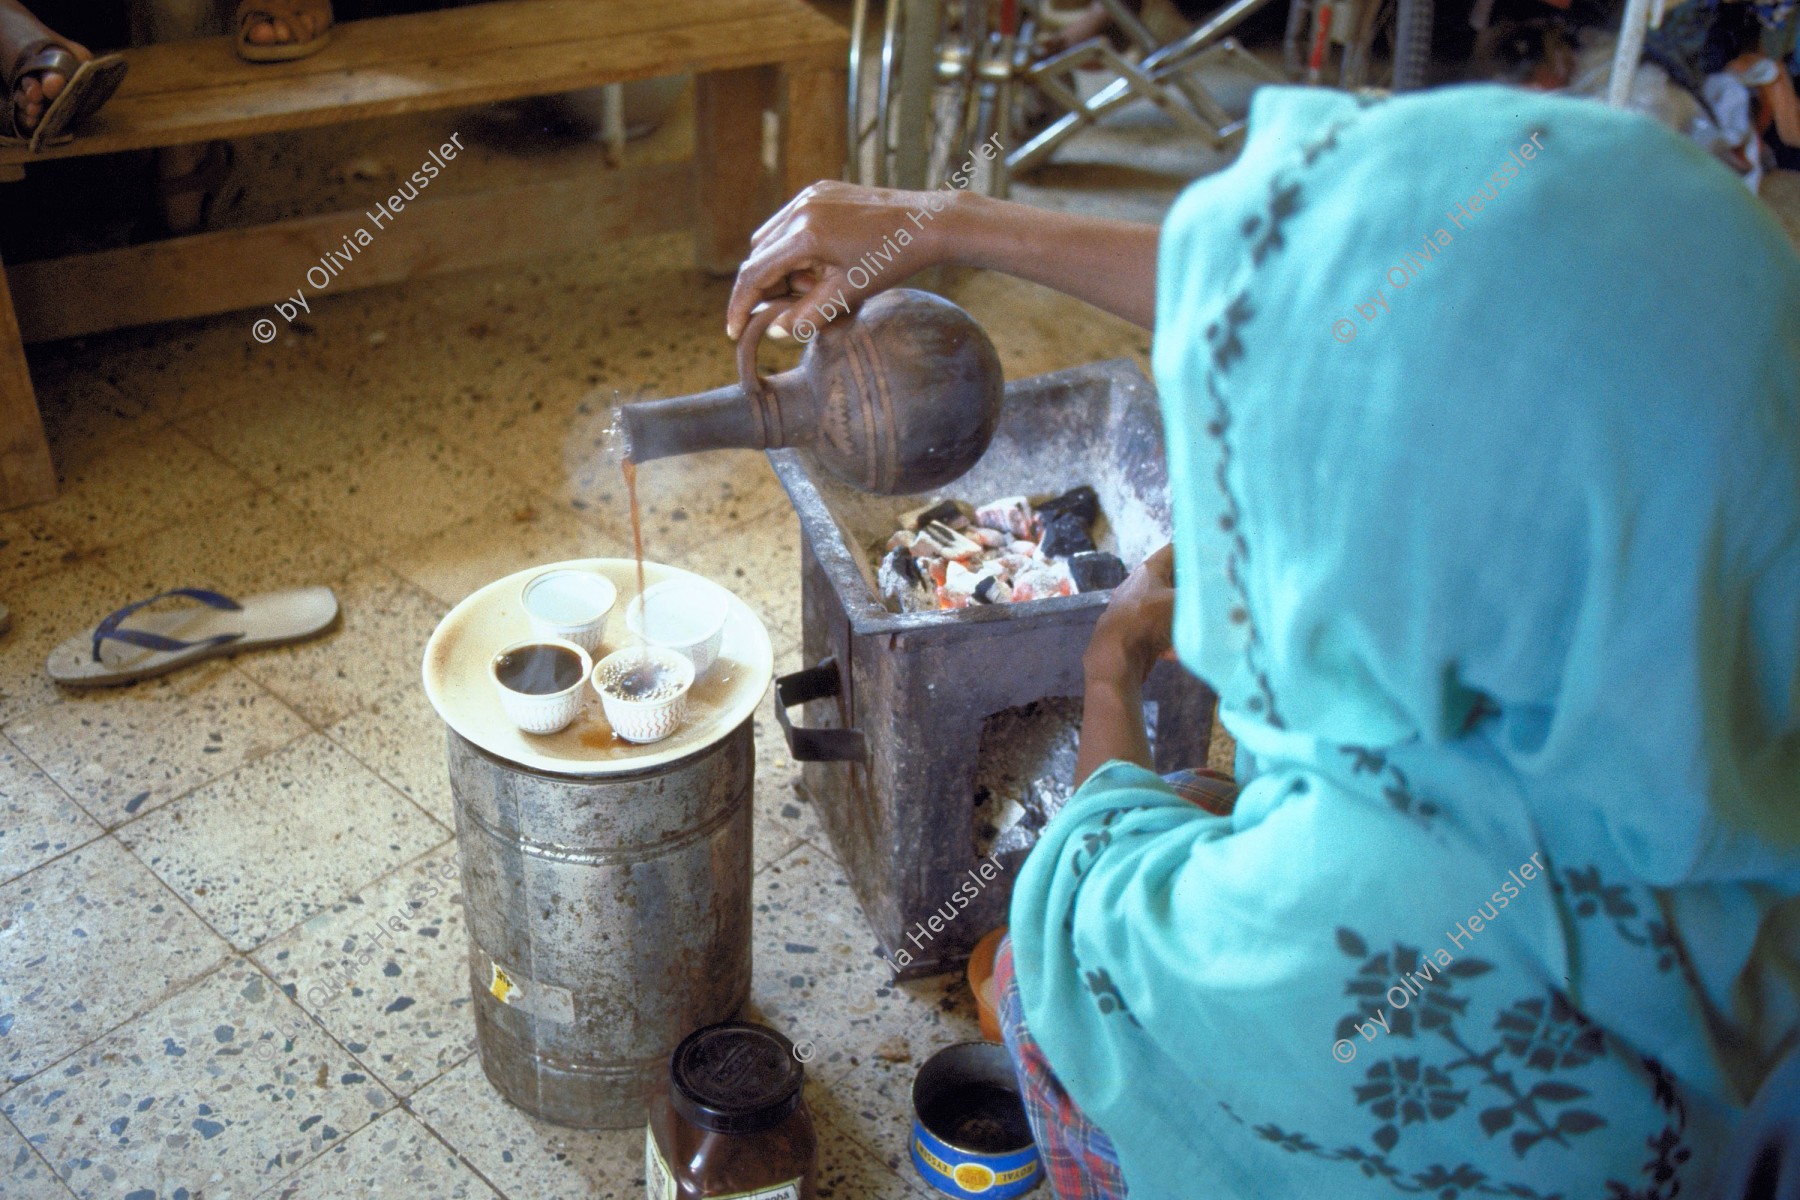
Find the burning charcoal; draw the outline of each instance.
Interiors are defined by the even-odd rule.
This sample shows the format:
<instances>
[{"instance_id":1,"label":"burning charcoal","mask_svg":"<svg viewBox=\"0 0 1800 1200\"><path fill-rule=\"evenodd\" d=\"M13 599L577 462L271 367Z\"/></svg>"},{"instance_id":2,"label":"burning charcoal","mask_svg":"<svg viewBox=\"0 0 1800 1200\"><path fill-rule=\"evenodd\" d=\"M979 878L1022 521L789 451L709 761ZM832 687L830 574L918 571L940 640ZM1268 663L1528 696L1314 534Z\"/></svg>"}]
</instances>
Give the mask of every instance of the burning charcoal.
<instances>
[{"instance_id":1,"label":"burning charcoal","mask_svg":"<svg viewBox=\"0 0 1800 1200\"><path fill-rule=\"evenodd\" d=\"M1048 523L1039 548L1042 555L1047 558L1066 558L1078 553L1092 551L1096 548L1085 523L1071 513L1053 517Z\"/></svg>"},{"instance_id":2,"label":"burning charcoal","mask_svg":"<svg viewBox=\"0 0 1800 1200\"><path fill-rule=\"evenodd\" d=\"M1048 524L1057 516L1070 515L1077 517L1085 528L1090 528L1099 517L1099 503L1097 494L1092 487L1083 485L1035 506L1036 512Z\"/></svg>"},{"instance_id":3,"label":"burning charcoal","mask_svg":"<svg viewBox=\"0 0 1800 1200\"><path fill-rule=\"evenodd\" d=\"M918 563L905 549L894 549L883 559L878 574L878 583L883 599L905 612L935 609L935 587L921 574Z\"/></svg>"},{"instance_id":4,"label":"burning charcoal","mask_svg":"<svg viewBox=\"0 0 1800 1200\"><path fill-rule=\"evenodd\" d=\"M979 579L974 592L974 598L981 603L1004 603L1012 600L1012 591L1009 585L997 575L984 575Z\"/></svg>"},{"instance_id":5,"label":"burning charcoal","mask_svg":"<svg viewBox=\"0 0 1800 1200\"><path fill-rule=\"evenodd\" d=\"M1118 557L1110 553L1097 551L1075 553L1069 560L1070 572L1078 592L1103 591L1113 589L1123 582L1127 575L1124 565Z\"/></svg>"},{"instance_id":6,"label":"burning charcoal","mask_svg":"<svg viewBox=\"0 0 1800 1200\"><path fill-rule=\"evenodd\" d=\"M985 576L979 575L958 561L952 560L947 567L944 587L951 594L968 598L974 596L977 586Z\"/></svg>"},{"instance_id":7,"label":"burning charcoal","mask_svg":"<svg viewBox=\"0 0 1800 1200\"><path fill-rule=\"evenodd\" d=\"M1009 583L1020 575L1036 566L1043 565L1034 555L1005 554L994 560L1001 574Z\"/></svg>"},{"instance_id":8,"label":"burning charcoal","mask_svg":"<svg viewBox=\"0 0 1800 1200\"><path fill-rule=\"evenodd\" d=\"M998 549L1006 545L1009 539L1009 534L997 530L981 526L972 526L964 531L964 535L984 548L989 550Z\"/></svg>"},{"instance_id":9,"label":"burning charcoal","mask_svg":"<svg viewBox=\"0 0 1800 1200\"><path fill-rule=\"evenodd\" d=\"M983 547L940 522L933 521L925 527L924 532L940 548L939 553L950 559L967 559L980 557Z\"/></svg>"},{"instance_id":10,"label":"burning charcoal","mask_svg":"<svg viewBox=\"0 0 1800 1200\"><path fill-rule=\"evenodd\" d=\"M1014 580L1012 600L1016 602L1073 594L1075 589L1065 565L1058 562L1054 567L1037 566L1025 572Z\"/></svg>"},{"instance_id":11,"label":"burning charcoal","mask_svg":"<svg viewBox=\"0 0 1800 1200\"><path fill-rule=\"evenodd\" d=\"M1008 554L1030 557L1036 557L1038 553L1038 545L1035 541L1021 539L1010 542L1007 546Z\"/></svg>"},{"instance_id":12,"label":"burning charcoal","mask_svg":"<svg viewBox=\"0 0 1800 1200\"><path fill-rule=\"evenodd\" d=\"M943 557L943 548L928 533L920 532L915 534L897 534L896 538L907 539L902 543L915 558Z\"/></svg>"},{"instance_id":13,"label":"burning charcoal","mask_svg":"<svg viewBox=\"0 0 1800 1200\"><path fill-rule=\"evenodd\" d=\"M1035 539L1037 532L1037 524L1034 520L1029 503L1024 496L1013 496L992 500L975 508L975 520L979 525L1008 532L1016 539Z\"/></svg>"},{"instance_id":14,"label":"burning charcoal","mask_svg":"<svg viewBox=\"0 0 1800 1200\"><path fill-rule=\"evenodd\" d=\"M909 583L918 584L923 583L923 577L915 557L908 550L897 550L889 554L886 565L891 564L898 575Z\"/></svg>"},{"instance_id":15,"label":"burning charcoal","mask_svg":"<svg viewBox=\"0 0 1800 1200\"><path fill-rule=\"evenodd\" d=\"M901 520L904 527L913 531L921 530L932 521L947 522L953 519L967 516L966 506L954 500L947 499L903 514Z\"/></svg>"}]
</instances>

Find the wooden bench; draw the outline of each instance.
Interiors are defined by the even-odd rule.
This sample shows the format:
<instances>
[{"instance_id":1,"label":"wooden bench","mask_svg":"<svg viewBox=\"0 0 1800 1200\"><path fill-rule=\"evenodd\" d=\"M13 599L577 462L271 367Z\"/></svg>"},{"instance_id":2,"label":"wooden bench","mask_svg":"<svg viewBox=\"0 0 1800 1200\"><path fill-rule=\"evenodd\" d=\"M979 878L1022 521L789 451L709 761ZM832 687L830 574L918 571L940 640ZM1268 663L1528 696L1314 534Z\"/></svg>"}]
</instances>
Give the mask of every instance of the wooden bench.
<instances>
[{"instance_id":1,"label":"wooden bench","mask_svg":"<svg viewBox=\"0 0 1800 1200\"><path fill-rule=\"evenodd\" d=\"M69 142L35 155L0 148L0 177L17 179L31 162L204 142L524 98L685 72L696 75L695 150L692 160L612 170L601 183L566 179L439 197L424 193L376 235L332 286L347 290L554 253L558 248L693 228L699 267L718 274L736 269L755 227L787 196L814 180L841 174L848 34L801 0L501 0L476 6L342 24L324 51L295 63L253 66L237 59L225 37L170 43L126 51L131 71L116 97ZM291 295L297 278L369 218L359 209L22 264L0 272L0 509L53 497L55 477L23 349L25 343L266 305ZM778 131L772 171L765 153L765 120Z\"/></svg>"}]
</instances>

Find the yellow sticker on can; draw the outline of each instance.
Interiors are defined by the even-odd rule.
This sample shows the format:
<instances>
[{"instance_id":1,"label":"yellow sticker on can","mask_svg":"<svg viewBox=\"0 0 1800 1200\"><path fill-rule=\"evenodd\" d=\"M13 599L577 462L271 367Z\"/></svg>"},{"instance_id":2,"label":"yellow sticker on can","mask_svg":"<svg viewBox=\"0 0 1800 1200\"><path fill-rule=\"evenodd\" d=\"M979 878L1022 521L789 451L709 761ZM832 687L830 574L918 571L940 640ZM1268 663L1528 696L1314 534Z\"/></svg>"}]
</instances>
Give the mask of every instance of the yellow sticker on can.
<instances>
[{"instance_id":1,"label":"yellow sticker on can","mask_svg":"<svg viewBox=\"0 0 1800 1200\"><path fill-rule=\"evenodd\" d=\"M955 1168L952 1177L956 1184L968 1192L979 1194L991 1189L996 1181L995 1173L987 1166L976 1163L962 1163Z\"/></svg>"}]
</instances>

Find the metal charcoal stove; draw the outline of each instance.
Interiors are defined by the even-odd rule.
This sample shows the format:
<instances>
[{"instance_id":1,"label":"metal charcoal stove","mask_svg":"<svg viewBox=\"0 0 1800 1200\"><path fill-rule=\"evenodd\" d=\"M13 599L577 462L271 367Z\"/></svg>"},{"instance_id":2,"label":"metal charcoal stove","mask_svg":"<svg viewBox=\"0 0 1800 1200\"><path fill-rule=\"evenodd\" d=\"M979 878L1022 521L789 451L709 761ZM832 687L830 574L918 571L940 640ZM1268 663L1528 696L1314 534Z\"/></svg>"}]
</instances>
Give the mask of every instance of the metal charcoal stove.
<instances>
[{"instance_id":1,"label":"metal charcoal stove","mask_svg":"<svg viewBox=\"0 0 1800 1200\"><path fill-rule=\"evenodd\" d=\"M1170 539L1170 520L1162 430L1154 388L1131 361L1115 360L1010 383L992 446L968 474L932 495L878 496L857 492L818 470L805 451L773 450L768 455L797 512L802 532L803 652L811 668L777 680L777 704L802 781L884 951L908 979L957 968L983 934L1005 921L1012 880L1035 834L1070 790L1084 650L1110 593L1098 592L941 612L895 613L884 604L876 583L876 562L901 513L944 495L976 502L1003 495L1059 493L1086 483L1099 493L1102 513L1097 540L1132 567ZM1215 698L1205 685L1172 663L1161 663L1145 689L1158 771L1205 765ZM990 882L975 874L990 853L1002 869ZM803 720L786 710L804 702Z\"/></svg>"}]
</instances>

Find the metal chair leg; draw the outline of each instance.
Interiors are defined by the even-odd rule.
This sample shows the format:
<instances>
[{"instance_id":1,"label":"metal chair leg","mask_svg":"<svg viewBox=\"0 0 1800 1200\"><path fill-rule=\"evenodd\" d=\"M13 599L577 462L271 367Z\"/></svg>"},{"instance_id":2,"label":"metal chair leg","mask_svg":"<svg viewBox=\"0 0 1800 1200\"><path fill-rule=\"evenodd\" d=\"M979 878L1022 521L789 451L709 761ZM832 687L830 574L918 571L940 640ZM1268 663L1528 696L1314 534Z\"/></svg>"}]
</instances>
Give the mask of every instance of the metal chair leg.
<instances>
[{"instance_id":1,"label":"metal chair leg","mask_svg":"<svg viewBox=\"0 0 1800 1200\"><path fill-rule=\"evenodd\" d=\"M1006 157L1006 169L1011 175L1036 168L1076 132L1139 95L1152 100L1184 126L1202 134L1212 148L1220 148L1241 129L1242 122L1234 121L1190 73L1220 53L1255 64L1255 72L1278 79L1225 35L1271 0L1237 0L1187 35L1156 50L1133 67L1102 43L1080 46L1044 62L1026 73L1028 79L1062 103L1070 111ZM1046 77L1069 66L1070 56L1083 52L1101 56L1120 75L1083 104L1057 81L1047 87ZM1171 88L1188 101L1185 106L1170 99Z\"/></svg>"},{"instance_id":2,"label":"metal chair leg","mask_svg":"<svg viewBox=\"0 0 1800 1200\"><path fill-rule=\"evenodd\" d=\"M602 132L608 163L612 166L620 166L623 162L626 137L623 84L609 84L602 88Z\"/></svg>"}]
</instances>

